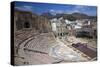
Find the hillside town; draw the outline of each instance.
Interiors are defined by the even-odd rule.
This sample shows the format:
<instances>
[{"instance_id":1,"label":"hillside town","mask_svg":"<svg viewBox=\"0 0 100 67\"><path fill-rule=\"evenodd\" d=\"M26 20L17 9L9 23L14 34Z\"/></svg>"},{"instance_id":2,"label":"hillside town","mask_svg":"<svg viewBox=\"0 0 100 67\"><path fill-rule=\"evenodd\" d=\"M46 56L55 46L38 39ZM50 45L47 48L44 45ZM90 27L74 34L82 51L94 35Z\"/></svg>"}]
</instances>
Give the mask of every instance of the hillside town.
<instances>
[{"instance_id":1,"label":"hillside town","mask_svg":"<svg viewBox=\"0 0 100 67\"><path fill-rule=\"evenodd\" d=\"M60 63L77 62L94 61L98 60L97 59L97 19L93 18L77 18L74 20L70 20L62 15L59 17L57 17L47 18L47 16L41 15L36 14L29 11L25 11L17 9L14 9L14 64L16 65L20 65L43 64L53 64Z\"/></svg>"}]
</instances>

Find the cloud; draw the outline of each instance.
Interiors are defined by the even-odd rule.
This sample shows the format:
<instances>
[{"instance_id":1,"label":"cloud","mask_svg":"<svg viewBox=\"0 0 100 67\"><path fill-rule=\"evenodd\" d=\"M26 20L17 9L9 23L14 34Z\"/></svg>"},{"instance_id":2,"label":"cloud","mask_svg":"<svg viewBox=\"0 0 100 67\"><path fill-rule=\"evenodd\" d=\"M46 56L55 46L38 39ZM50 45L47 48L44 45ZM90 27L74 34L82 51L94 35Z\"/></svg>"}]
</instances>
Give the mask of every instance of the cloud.
<instances>
[{"instance_id":1,"label":"cloud","mask_svg":"<svg viewBox=\"0 0 100 67\"><path fill-rule=\"evenodd\" d=\"M56 10L50 9L49 12L54 13L62 13L64 11L60 10Z\"/></svg>"},{"instance_id":2,"label":"cloud","mask_svg":"<svg viewBox=\"0 0 100 67\"><path fill-rule=\"evenodd\" d=\"M51 9L50 12L55 12L55 10Z\"/></svg>"},{"instance_id":3,"label":"cloud","mask_svg":"<svg viewBox=\"0 0 100 67\"><path fill-rule=\"evenodd\" d=\"M15 7L15 8L26 11L32 11L33 7L24 5L25 6L19 6Z\"/></svg>"},{"instance_id":4,"label":"cloud","mask_svg":"<svg viewBox=\"0 0 100 67\"><path fill-rule=\"evenodd\" d=\"M86 11L90 10L90 7L88 6L77 6L73 9L80 11Z\"/></svg>"},{"instance_id":5,"label":"cloud","mask_svg":"<svg viewBox=\"0 0 100 67\"><path fill-rule=\"evenodd\" d=\"M28 10L32 10L33 7L29 6L24 6L22 7Z\"/></svg>"},{"instance_id":6,"label":"cloud","mask_svg":"<svg viewBox=\"0 0 100 67\"><path fill-rule=\"evenodd\" d=\"M68 10L70 11L66 10L65 13L68 14L76 13L80 13L80 11L78 10Z\"/></svg>"},{"instance_id":7,"label":"cloud","mask_svg":"<svg viewBox=\"0 0 100 67\"><path fill-rule=\"evenodd\" d=\"M50 9L49 12L54 15L58 14L59 13L60 14L65 12L62 10L56 10Z\"/></svg>"},{"instance_id":8,"label":"cloud","mask_svg":"<svg viewBox=\"0 0 100 67\"><path fill-rule=\"evenodd\" d=\"M67 13L71 14L76 12L81 13L85 11L89 10L89 7L85 6L81 6L77 5L79 6L73 6L75 7L70 10L66 10L66 14Z\"/></svg>"},{"instance_id":9,"label":"cloud","mask_svg":"<svg viewBox=\"0 0 100 67\"><path fill-rule=\"evenodd\" d=\"M83 6L78 6L80 5L76 6L75 7L73 10L73 12L80 12L85 10L86 8Z\"/></svg>"},{"instance_id":10,"label":"cloud","mask_svg":"<svg viewBox=\"0 0 100 67\"><path fill-rule=\"evenodd\" d=\"M75 6L75 9L82 9L86 6L81 6L77 5L79 6Z\"/></svg>"}]
</instances>

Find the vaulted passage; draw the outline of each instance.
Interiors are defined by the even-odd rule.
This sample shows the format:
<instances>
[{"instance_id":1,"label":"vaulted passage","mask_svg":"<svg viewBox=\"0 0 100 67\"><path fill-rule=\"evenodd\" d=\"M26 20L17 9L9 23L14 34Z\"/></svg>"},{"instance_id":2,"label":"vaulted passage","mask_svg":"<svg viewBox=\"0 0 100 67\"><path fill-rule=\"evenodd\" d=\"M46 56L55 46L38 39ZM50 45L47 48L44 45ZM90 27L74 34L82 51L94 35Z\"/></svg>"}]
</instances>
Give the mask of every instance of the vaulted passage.
<instances>
[{"instance_id":1,"label":"vaulted passage","mask_svg":"<svg viewBox=\"0 0 100 67\"><path fill-rule=\"evenodd\" d=\"M30 28L30 24L27 20L24 24L24 28Z\"/></svg>"}]
</instances>

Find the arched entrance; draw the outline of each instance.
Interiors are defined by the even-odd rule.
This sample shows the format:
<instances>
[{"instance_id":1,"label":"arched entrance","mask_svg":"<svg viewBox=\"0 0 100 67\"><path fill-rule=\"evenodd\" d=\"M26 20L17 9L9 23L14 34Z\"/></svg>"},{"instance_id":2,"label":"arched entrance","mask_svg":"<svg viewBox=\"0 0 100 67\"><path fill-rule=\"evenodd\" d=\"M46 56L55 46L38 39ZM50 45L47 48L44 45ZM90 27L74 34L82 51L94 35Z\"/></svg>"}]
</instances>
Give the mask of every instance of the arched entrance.
<instances>
[{"instance_id":1,"label":"arched entrance","mask_svg":"<svg viewBox=\"0 0 100 67\"><path fill-rule=\"evenodd\" d=\"M24 24L24 28L30 28L30 24L27 20Z\"/></svg>"}]
</instances>

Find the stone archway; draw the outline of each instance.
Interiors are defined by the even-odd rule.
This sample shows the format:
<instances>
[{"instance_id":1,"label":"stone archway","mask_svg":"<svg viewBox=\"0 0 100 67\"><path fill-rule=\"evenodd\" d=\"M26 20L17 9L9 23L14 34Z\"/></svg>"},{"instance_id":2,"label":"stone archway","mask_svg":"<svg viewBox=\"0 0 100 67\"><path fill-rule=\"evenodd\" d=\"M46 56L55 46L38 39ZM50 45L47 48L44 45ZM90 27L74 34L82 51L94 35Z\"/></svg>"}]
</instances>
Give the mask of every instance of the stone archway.
<instances>
[{"instance_id":1,"label":"stone archway","mask_svg":"<svg viewBox=\"0 0 100 67\"><path fill-rule=\"evenodd\" d=\"M30 28L30 24L27 20L24 24L24 28Z\"/></svg>"}]
</instances>

